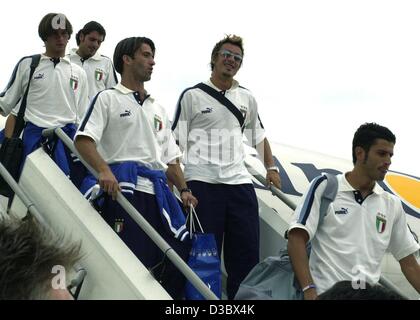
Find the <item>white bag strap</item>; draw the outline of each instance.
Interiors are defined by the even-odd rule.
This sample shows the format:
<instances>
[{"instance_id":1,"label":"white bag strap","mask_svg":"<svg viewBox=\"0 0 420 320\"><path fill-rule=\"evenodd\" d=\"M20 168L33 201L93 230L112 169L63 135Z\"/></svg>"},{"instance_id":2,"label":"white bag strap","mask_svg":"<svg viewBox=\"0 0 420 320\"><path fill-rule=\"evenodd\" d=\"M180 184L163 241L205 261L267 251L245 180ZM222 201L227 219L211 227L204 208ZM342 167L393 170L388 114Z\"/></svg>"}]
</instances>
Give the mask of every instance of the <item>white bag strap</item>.
<instances>
[{"instance_id":1,"label":"white bag strap","mask_svg":"<svg viewBox=\"0 0 420 320\"><path fill-rule=\"evenodd\" d=\"M198 218L198 216L193 206L194 205L190 205L190 210L188 218L189 219L190 229L189 227L190 234L190 238L192 238L192 235L195 231L196 233L196 228L194 220L195 219L198 223L199 228L203 234L204 232L200 222Z\"/></svg>"}]
</instances>

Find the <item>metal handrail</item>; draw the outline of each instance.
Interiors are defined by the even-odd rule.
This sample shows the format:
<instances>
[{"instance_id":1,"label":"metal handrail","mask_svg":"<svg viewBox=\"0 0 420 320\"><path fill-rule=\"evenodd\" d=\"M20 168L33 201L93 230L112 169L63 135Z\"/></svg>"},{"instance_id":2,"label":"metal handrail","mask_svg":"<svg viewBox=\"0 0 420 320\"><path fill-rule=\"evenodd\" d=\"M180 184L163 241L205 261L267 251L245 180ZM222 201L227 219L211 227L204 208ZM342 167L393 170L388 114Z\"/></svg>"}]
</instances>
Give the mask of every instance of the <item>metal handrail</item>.
<instances>
[{"instance_id":1,"label":"metal handrail","mask_svg":"<svg viewBox=\"0 0 420 320\"><path fill-rule=\"evenodd\" d=\"M281 191L281 190L276 187L270 184L269 188L273 195L277 197L289 207L290 209L295 210L296 206L296 205L293 200L292 200ZM251 165L246 162L245 161L245 165L251 175L258 181L263 185L266 186L266 179L255 170Z\"/></svg>"},{"instance_id":2,"label":"metal handrail","mask_svg":"<svg viewBox=\"0 0 420 320\"><path fill-rule=\"evenodd\" d=\"M118 192L116 200L122 207L140 227L149 237L165 254L192 284L207 300L219 300L218 298L197 275L160 235L125 197L121 192ZM52 128L43 130L42 135L48 137L54 134L58 136L63 142L82 162L91 173L98 179L98 174L81 156L74 146L73 142L62 129L58 127L59 128Z\"/></svg>"},{"instance_id":3,"label":"metal handrail","mask_svg":"<svg viewBox=\"0 0 420 320\"><path fill-rule=\"evenodd\" d=\"M285 203L290 209L295 210L296 208L296 204L277 188L275 186L271 185L269 188L274 196L278 197L281 201ZM385 287L392 290L402 296L408 299L397 286L388 279L385 276L381 275L379 281L379 283ZM245 164L248 170L253 177L262 184L266 186L266 179L261 175L251 166L247 163L245 161Z\"/></svg>"},{"instance_id":4,"label":"metal handrail","mask_svg":"<svg viewBox=\"0 0 420 320\"><path fill-rule=\"evenodd\" d=\"M2 163L0 163L0 173L3 178L22 202L29 212L43 225L49 227L48 223L46 221L42 216L38 210L35 205L23 191L12 176L10 174L8 170L4 167Z\"/></svg>"}]
</instances>

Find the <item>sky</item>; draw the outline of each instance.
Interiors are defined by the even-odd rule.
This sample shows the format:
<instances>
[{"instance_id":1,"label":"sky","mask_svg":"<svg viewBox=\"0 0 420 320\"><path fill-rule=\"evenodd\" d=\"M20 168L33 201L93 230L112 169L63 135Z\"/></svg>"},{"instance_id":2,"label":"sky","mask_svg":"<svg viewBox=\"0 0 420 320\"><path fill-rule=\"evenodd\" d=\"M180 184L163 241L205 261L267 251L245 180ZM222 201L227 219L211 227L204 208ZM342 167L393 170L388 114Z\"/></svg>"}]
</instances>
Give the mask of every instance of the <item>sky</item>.
<instances>
[{"instance_id":1,"label":"sky","mask_svg":"<svg viewBox=\"0 0 420 320\"><path fill-rule=\"evenodd\" d=\"M178 97L184 89L210 77L210 56L213 45L227 34L236 34L244 38L244 62L236 77L240 84L253 92L259 105L259 113L266 130L269 141L290 145L351 160L351 143L354 132L363 122L376 122L389 128L398 136L391 169L420 177L419 107L420 101L420 1L388 0L261 0L257 1L235 0L122 1L108 2L95 0L85 1L38 0L34 1L14 0L0 11L0 29L2 41L2 52L0 62L0 90L5 88L14 67L22 56L43 52L43 44L37 33L39 22L46 13L55 12L64 13L73 25L74 31L67 48L76 47L74 35L87 21L96 20L106 28L107 36L100 49L102 54L112 57L115 45L124 38L132 36L147 36L156 43L155 66L151 81L146 84L146 89L165 107L172 119Z\"/></svg>"}]
</instances>

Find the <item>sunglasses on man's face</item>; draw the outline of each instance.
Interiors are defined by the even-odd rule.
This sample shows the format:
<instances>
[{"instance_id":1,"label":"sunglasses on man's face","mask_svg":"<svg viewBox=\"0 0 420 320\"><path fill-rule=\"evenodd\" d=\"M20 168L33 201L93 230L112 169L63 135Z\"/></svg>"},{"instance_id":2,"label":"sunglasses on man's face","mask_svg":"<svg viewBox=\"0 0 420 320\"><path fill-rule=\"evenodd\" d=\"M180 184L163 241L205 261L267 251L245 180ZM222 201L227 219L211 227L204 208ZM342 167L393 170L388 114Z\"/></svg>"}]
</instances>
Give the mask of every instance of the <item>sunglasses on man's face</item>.
<instances>
[{"instance_id":1,"label":"sunglasses on man's face","mask_svg":"<svg viewBox=\"0 0 420 320\"><path fill-rule=\"evenodd\" d=\"M243 58L242 57L241 55L235 54L228 50L225 49L218 52L224 57L222 58L228 59L233 58L235 62L240 63L241 63Z\"/></svg>"}]
</instances>

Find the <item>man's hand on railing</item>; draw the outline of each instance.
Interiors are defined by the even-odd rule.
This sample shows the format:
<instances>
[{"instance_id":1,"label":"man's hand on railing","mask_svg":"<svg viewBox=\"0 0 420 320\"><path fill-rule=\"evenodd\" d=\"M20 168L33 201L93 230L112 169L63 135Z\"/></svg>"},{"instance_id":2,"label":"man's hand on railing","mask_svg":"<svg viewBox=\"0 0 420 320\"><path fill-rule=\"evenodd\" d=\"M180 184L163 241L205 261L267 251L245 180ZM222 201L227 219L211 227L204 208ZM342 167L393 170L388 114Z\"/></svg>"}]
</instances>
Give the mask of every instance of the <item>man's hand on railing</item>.
<instances>
[{"instance_id":1,"label":"man's hand on railing","mask_svg":"<svg viewBox=\"0 0 420 320\"><path fill-rule=\"evenodd\" d=\"M266 182L268 187L272 184L279 189L281 189L281 181L280 176L278 172L274 170L267 170L266 178Z\"/></svg>"},{"instance_id":2,"label":"man's hand on railing","mask_svg":"<svg viewBox=\"0 0 420 320\"><path fill-rule=\"evenodd\" d=\"M109 170L109 167L98 173L98 181L100 186L104 191L105 192L112 196L112 200L116 200L118 191L122 191L119 185L117 180L110 169Z\"/></svg>"}]
</instances>

